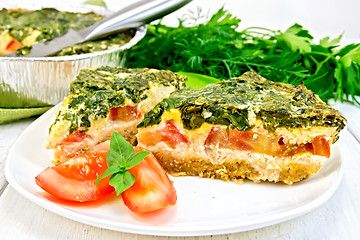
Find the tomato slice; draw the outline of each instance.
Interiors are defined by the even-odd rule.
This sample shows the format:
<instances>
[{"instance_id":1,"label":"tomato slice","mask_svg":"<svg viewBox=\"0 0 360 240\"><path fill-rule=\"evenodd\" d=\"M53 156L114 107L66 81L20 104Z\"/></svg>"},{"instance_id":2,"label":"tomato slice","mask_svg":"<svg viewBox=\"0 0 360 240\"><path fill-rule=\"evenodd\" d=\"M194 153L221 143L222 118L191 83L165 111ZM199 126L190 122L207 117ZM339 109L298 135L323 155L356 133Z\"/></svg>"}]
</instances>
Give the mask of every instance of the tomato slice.
<instances>
[{"instance_id":1,"label":"tomato slice","mask_svg":"<svg viewBox=\"0 0 360 240\"><path fill-rule=\"evenodd\" d=\"M67 136L61 141L60 145L64 145L71 144L78 142L82 142L83 140L87 138L91 138L91 136L80 130L78 130Z\"/></svg>"},{"instance_id":2,"label":"tomato slice","mask_svg":"<svg viewBox=\"0 0 360 240\"><path fill-rule=\"evenodd\" d=\"M36 184L49 193L57 197L68 200L81 202L88 201L93 201L101 198L113 192L114 188L109 185L109 179L110 177L102 179L96 187L95 181L97 177L107 169L106 156L109 149L109 142L105 142L94 147L84 154L81 154L62 164L56 166L48 167L37 176L35 178Z\"/></svg>"},{"instance_id":3,"label":"tomato slice","mask_svg":"<svg viewBox=\"0 0 360 240\"><path fill-rule=\"evenodd\" d=\"M218 145L221 147L225 147L233 149L246 150L252 150L256 149L257 145L253 137L255 133L252 131L242 132L235 129L229 129L228 133L225 128L216 126L211 129L204 143L205 146L214 145L212 144Z\"/></svg>"},{"instance_id":4,"label":"tomato slice","mask_svg":"<svg viewBox=\"0 0 360 240\"><path fill-rule=\"evenodd\" d=\"M285 144L282 137L269 134L260 131L258 132L252 130L244 132L233 129L229 129L228 134L225 127L214 126L210 131L204 143L205 148L214 145L216 145L220 147L238 150L244 150L276 156L285 156L308 152L312 153L312 154L326 157L330 157L330 143L322 136L316 136L312 142L304 144L289 145Z\"/></svg>"},{"instance_id":5,"label":"tomato slice","mask_svg":"<svg viewBox=\"0 0 360 240\"><path fill-rule=\"evenodd\" d=\"M81 154L62 164L46 168L35 179L37 185L47 192L62 199L81 202L97 200L113 192L114 188L109 185L109 176L101 180L97 186L95 185L96 178L107 169L106 156L109 149L109 140L90 149L87 153ZM134 167L128 170L135 176L136 180L133 186L122 193L122 195L125 205L132 211L137 213L148 212L174 205L177 201L177 197L175 189L167 174L152 154L150 154L144 160ZM142 148L136 147L136 152L144 150Z\"/></svg>"},{"instance_id":6,"label":"tomato slice","mask_svg":"<svg viewBox=\"0 0 360 240\"><path fill-rule=\"evenodd\" d=\"M154 155L150 154L141 162L134 167L128 170L131 173L135 176L136 180L133 185L122 193L122 197L125 204L130 210L137 213L141 213L153 211L173 205L177 202L177 197L175 189L167 174L158 162ZM135 147L136 152L144 150L141 147Z\"/></svg>"},{"instance_id":7,"label":"tomato slice","mask_svg":"<svg viewBox=\"0 0 360 240\"><path fill-rule=\"evenodd\" d=\"M153 146L159 142L165 142L170 146L174 148L177 145L181 143L189 144L190 142L186 136L182 134L176 125L177 124L173 121L167 121L164 127L155 131L156 132L149 132L143 133L138 135L138 140L145 144L149 146Z\"/></svg>"},{"instance_id":8,"label":"tomato slice","mask_svg":"<svg viewBox=\"0 0 360 240\"><path fill-rule=\"evenodd\" d=\"M141 115L141 112L138 111L137 105L133 106L128 106L112 108L110 109L109 118L110 120L114 121L119 120L123 121L128 122L138 119Z\"/></svg>"},{"instance_id":9,"label":"tomato slice","mask_svg":"<svg viewBox=\"0 0 360 240\"><path fill-rule=\"evenodd\" d=\"M228 129L228 132L225 127L224 127L214 126L210 131L204 143L204 147L208 147L212 145L216 145L223 148L227 148L237 150L244 150L271 155L280 155L285 153L286 148L281 137L277 137L273 135L265 134L260 131L254 131L252 130L243 132L236 129Z\"/></svg>"},{"instance_id":10,"label":"tomato slice","mask_svg":"<svg viewBox=\"0 0 360 240\"><path fill-rule=\"evenodd\" d=\"M313 141L312 144L313 150L313 154L326 157L329 158L331 154L331 150L330 143L329 141L324 138L326 137L320 136L316 136Z\"/></svg>"},{"instance_id":11,"label":"tomato slice","mask_svg":"<svg viewBox=\"0 0 360 240\"><path fill-rule=\"evenodd\" d=\"M18 49L24 46L22 45L24 44L22 44L18 41L16 39L12 39L7 45L5 48L6 50L10 52L14 52Z\"/></svg>"}]
</instances>

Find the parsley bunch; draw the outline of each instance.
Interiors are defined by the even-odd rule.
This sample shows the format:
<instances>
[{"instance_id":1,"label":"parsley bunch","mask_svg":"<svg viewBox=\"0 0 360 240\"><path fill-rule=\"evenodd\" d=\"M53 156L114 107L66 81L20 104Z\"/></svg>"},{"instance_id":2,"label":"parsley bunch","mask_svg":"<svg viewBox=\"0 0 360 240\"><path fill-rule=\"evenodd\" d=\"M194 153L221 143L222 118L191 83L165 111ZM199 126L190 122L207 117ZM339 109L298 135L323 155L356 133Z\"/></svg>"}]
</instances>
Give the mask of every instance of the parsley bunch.
<instances>
[{"instance_id":1,"label":"parsley bunch","mask_svg":"<svg viewBox=\"0 0 360 240\"><path fill-rule=\"evenodd\" d=\"M175 27L164 26L161 22L148 26L148 32L144 39L131 50L127 63L127 67L145 67L161 69L167 69L177 72L189 72L203 74L219 79L226 79L238 76L247 71L252 70L270 80L296 85L302 82L325 101L332 98L343 101L348 100L354 103L360 104L355 98L355 95L360 95L360 44L352 44L339 48L341 36L332 40L328 37L323 38L318 44L313 43L313 37L300 24L295 24L283 32L256 27L239 30L241 20L235 17L227 11L222 8L205 23L199 24L189 27L185 25L185 20L179 20L179 25Z\"/></svg>"}]
</instances>

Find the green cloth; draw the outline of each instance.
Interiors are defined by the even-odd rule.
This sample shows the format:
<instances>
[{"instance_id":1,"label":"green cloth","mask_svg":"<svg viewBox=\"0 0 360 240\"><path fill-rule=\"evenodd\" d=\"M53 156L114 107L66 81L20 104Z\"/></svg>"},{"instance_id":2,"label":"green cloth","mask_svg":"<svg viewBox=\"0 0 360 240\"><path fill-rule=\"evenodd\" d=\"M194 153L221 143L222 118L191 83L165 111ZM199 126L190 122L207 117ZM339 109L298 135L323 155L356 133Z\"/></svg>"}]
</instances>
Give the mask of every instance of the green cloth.
<instances>
[{"instance_id":1,"label":"green cloth","mask_svg":"<svg viewBox=\"0 0 360 240\"><path fill-rule=\"evenodd\" d=\"M12 122L17 120L31 117L40 115L49 110L52 106L37 99L31 96L29 97L27 93L20 91L21 92L16 91L9 85L1 81L1 74L0 76L0 124Z\"/></svg>"},{"instance_id":2,"label":"green cloth","mask_svg":"<svg viewBox=\"0 0 360 240\"><path fill-rule=\"evenodd\" d=\"M20 108L0 108L0 124L2 124L15 121L20 119L27 118L34 116L37 116L42 114L54 106L48 106L46 107L40 107Z\"/></svg>"},{"instance_id":3,"label":"green cloth","mask_svg":"<svg viewBox=\"0 0 360 240\"><path fill-rule=\"evenodd\" d=\"M90 5L94 5L104 7L106 8L107 7L105 2L102 0L87 0L83 3Z\"/></svg>"}]
</instances>

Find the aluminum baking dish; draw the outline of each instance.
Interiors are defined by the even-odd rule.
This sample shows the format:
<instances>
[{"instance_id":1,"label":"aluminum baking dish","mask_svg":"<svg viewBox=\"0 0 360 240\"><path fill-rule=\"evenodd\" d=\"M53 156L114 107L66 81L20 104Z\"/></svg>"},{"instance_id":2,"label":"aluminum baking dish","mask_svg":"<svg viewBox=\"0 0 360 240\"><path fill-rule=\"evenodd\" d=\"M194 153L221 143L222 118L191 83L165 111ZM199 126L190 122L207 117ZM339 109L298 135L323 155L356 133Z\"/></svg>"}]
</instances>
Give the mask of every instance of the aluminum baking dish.
<instances>
[{"instance_id":1,"label":"aluminum baking dish","mask_svg":"<svg viewBox=\"0 0 360 240\"><path fill-rule=\"evenodd\" d=\"M0 57L0 107L34 107L39 106L54 105L63 100L64 96L68 95L70 82L73 81L81 69L89 67L112 66L124 66L128 50L144 37L146 33L146 27L143 26L136 29L133 38L121 47L108 50L78 55L55 57ZM108 15L112 12L105 8L88 5L66 6L60 6L52 4L42 5L22 3L20 6L15 3L7 3L1 2L0 9L5 8L9 9L14 8L18 8L34 10L46 7L52 7L62 11L85 12L93 11L103 15ZM19 99L14 100L14 97Z\"/></svg>"}]
</instances>

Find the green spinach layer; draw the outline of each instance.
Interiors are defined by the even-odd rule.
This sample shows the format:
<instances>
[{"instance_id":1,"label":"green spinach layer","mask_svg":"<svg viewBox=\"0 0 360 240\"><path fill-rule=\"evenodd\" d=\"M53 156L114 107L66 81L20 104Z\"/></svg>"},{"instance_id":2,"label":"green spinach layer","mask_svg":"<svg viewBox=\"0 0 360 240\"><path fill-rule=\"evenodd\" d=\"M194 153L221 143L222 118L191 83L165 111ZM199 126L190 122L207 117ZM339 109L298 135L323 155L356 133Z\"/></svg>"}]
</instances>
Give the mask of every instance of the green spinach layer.
<instances>
[{"instance_id":1,"label":"green spinach layer","mask_svg":"<svg viewBox=\"0 0 360 240\"><path fill-rule=\"evenodd\" d=\"M258 75L253 72L248 72L239 77L209 85L203 88L185 88L172 93L169 98L165 99L154 107L151 111L145 114L143 121L139 123L138 127L141 128L161 123L161 114L172 109L178 109L181 113L181 117L184 127L190 130L198 128L204 123L224 125L242 131L248 131L254 127L249 118L255 116L263 120L265 128L272 132L278 127L295 128L307 128L317 126L322 126L337 127L339 131L343 128L345 119L335 110L327 105L316 95L301 84L295 87L289 84L277 83L267 80Z\"/></svg>"},{"instance_id":2,"label":"green spinach layer","mask_svg":"<svg viewBox=\"0 0 360 240\"><path fill-rule=\"evenodd\" d=\"M81 128L82 131L87 131L91 124L91 119L95 120L101 118L106 118L111 108L125 105L126 100L130 100L134 103L138 103L149 97L146 92L153 85L174 86L179 89L184 87L186 78L179 76L168 70L132 69L127 69L119 67L102 67L94 69L82 69L76 79L71 83L69 96L70 100L69 104L61 108L55 121L54 125L61 120L67 120L71 122L69 134Z\"/></svg>"}]
</instances>

